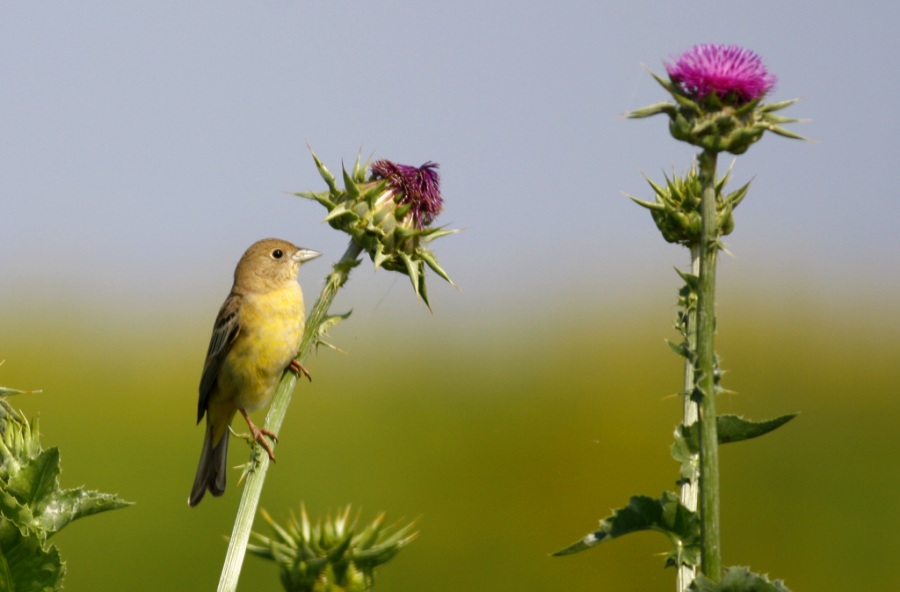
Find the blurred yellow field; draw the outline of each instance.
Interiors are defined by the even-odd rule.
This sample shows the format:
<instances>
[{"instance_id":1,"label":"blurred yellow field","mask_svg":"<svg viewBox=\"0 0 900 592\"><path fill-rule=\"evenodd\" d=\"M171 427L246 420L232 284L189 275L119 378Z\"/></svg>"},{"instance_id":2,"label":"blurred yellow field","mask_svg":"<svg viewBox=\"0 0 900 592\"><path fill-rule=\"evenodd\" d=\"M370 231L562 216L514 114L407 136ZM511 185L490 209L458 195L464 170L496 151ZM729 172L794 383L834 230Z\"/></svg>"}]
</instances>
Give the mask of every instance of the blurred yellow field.
<instances>
[{"instance_id":1,"label":"blurred yellow field","mask_svg":"<svg viewBox=\"0 0 900 592\"><path fill-rule=\"evenodd\" d=\"M297 387L261 504L278 519L304 502L313 516L353 503L367 519L383 509L389 518L417 518L421 536L378 573L380 590L668 590L674 575L657 555L668 547L661 535L638 534L572 557L552 558L548 555L595 528L597 521L638 493L656 496L672 486L678 470L667 451L678 420L679 361L662 342L674 334L656 320L633 323L573 316L540 322L529 336L510 318L486 334L475 324L439 338L434 322L388 334L379 324L355 318L335 335L346 354L324 351L308 360L314 381ZM900 514L888 496L900 487L900 476L889 460L900 450L900 400L897 396L899 337L889 326L820 318L801 310L736 318L734 311L760 308L728 306L719 346L727 371L725 385L738 393L720 398L720 410L760 419L799 410L801 418L763 439L722 448L724 563L756 565L799 590L826 590L847 571L855 573L860 589L889 589L900 585L890 550L882 544L900 525ZM238 498L237 487L193 510L186 503L203 429L194 425L197 382L207 334L206 320L178 324L177 315L153 327L129 320L97 332L82 311L79 321L41 318L5 320L0 384L45 391L11 401L40 420L45 445L61 447L64 487L84 485L137 502L135 506L74 523L55 539L68 563L68 590L210 590L217 581ZM275 566L248 556L241 589L280 590ZM231 450L231 465L244 463L248 450L236 439Z\"/></svg>"}]
</instances>

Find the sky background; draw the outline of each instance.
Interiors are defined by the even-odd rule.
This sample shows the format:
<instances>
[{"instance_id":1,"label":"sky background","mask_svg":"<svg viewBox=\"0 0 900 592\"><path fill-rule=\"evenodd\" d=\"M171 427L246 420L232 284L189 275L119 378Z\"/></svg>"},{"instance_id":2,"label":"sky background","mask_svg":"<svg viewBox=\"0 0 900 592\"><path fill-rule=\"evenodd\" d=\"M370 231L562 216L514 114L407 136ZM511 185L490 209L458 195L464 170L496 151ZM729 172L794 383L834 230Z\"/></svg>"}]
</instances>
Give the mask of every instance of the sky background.
<instances>
[{"instance_id":1,"label":"sky background","mask_svg":"<svg viewBox=\"0 0 900 592\"><path fill-rule=\"evenodd\" d=\"M193 425L197 382L213 319L230 286L234 265L248 245L263 237L278 236L326 254L302 268L300 280L311 303L347 238L321 222L325 209L290 193L324 188L306 144L335 172L361 154L408 164L439 162L446 208L436 223L463 230L432 245L459 290L429 276L432 313L417 303L406 276L360 266L334 305L355 312L334 334L349 356L319 355L306 364L317 378L288 423L274 484L266 490L274 514L307 500L320 511L348 500L393 516L424 516L422 540L411 546L406 568L385 568L399 590L442 589L427 578L452 572L445 589L551 589L565 577L569 589L594 590L603 577L619 590L669 589L673 575L652 562L663 543L629 542L561 564L546 554L577 539L631 493L657 494L675 472L667 453L678 403L659 400L677 386L681 369L667 347L685 250L663 242L649 215L622 195L651 198L644 178L687 168L696 150L669 137L665 117L626 121L621 114L667 98L644 68L663 73L663 60L702 42L738 43L758 53L778 81L771 100L803 99L782 113L809 121L789 126L809 143L767 135L736 161L732 189L753 178L719 268L720 345L739 396L724 400L729 410L765 417L801 409L798 425L727 455L728 563L745 562L808 589L824 589L853 573L870 589L896 589L893 540L900 518L890 495L900 484L883 459L900 448L896 426L900 315L900 206L895 192L900 86L900 4L893 2L618 2L204 1L191 2L1 2L0 13L0 357L0 385L44 389L42 397L20 399L28 414L40 415L47 441L64 449L65 487L83 484L139 501L137 508L75 526L64 545L74 589L110 589L112 574L90 555L110 556L150 590L179 577L184 590L205 587L216 579L238 492L189 513L184 504L203 430ZM384 347L391 363L414 368L403 389L384 378ZM152 545L169 572L140 557ZM473 585L471 565L496 566ZM834 518L846 525L835 546ZM131 536L108 538L123 523ZM468 567L453 573L448 556Z\"/></svg>"},{"instance_id":2,"label":"sky background","mask_svg":"<svg viewBox=\"0 0 900 592\"><path fill-rule=\"evenodd\" d=\"M413 3L393 2L132 3L94 2L59 4L7 2L0 5L0 193L2 200L0 270L5 315L65 295L67 300L134 310L178 305L204 313L227 292L233 266L247 245L264 236L278 236L325 252L326 257L303 272L308 287L324 275L325 260L339 258L345 239L320 222L325 210L288 193L323 188L305 145L307 141L333 171L361 154L412 164L440 162L447 209L437 222L465 231L435 244L435 251L463 292L432 285L435 309L448 320L532 305L549 306L561 296L616 305L651 286L671 285L665 270L685 256L660 240L646 212L630 204L621 192L650 197L641 174L653 176L688 166L694 150L668 137L665 118L625 121L621 114L666 98L641 65L663 73L662 60L699 42L739 43L756 51L779 80L771 100L803 97L784 114L812 120L791 128L816 141L808 144L769 135L736 162L733 185L755 178L728 243L738 258L723 265L725 277L765 295L797 290L838 307L860 298L885 303L895 299L900 275L897 224L900 208L893 192L894 146L900 126L891 98L900 95L900 53L894 30L900 19L896 3L841 4L760 2L751 11L707 1L693 4L570 2L565 4L508 2ZM386 273L356 273L354 306L411 309L404 278Z\"/></svg>"}]
</instances>

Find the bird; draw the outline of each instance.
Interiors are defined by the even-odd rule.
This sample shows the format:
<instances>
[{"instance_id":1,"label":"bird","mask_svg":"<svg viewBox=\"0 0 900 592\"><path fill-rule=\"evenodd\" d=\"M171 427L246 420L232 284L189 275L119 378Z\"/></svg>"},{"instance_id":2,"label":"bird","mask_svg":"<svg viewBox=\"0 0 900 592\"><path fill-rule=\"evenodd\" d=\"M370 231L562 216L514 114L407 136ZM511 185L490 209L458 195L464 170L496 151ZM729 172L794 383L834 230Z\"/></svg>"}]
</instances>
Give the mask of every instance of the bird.
<instances>
[{"instance_id":1,"label":"bird","mask_svg":"<svg viewBox=\"0 0 900 592\"><path fill-rule=\"evenodd\" d=\"M309 374L296 359L304 327L305 309L302 291L297 279L300 265L322 255L317 251L299 247L285 240L270 238L256 242L247 249L236 266L233 285L216 318L200 380L197 419L198 424L206 415L206 429L199 463L188 503L192 507L197 506L208 490L214 497L222 495L225 489L229 427L236 413L240 412L248 424L253 440L260 443L274 462L274 455L265 437L278 441L274 433L254 425L248 414L267 405L284 370L288 368L309 378Z\"/></svg>"}]
</instances>

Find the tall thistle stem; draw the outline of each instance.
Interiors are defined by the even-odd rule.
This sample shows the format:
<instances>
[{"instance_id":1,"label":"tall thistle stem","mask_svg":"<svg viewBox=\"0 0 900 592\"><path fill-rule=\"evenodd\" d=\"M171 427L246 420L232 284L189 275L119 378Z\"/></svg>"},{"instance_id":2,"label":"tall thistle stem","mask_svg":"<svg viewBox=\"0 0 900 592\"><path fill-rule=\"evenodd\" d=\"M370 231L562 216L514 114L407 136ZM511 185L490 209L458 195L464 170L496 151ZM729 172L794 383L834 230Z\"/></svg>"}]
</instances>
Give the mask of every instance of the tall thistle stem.
<instances>
[{"instance_id":1,"label":"tall thistle stem","mask_svg":"<svg viewBox=\"0 0 900 592\"><path fill-rule=\"evenodd\" d=\"M716 200L716 173L717 153L705 149L699 156L699 172L702 185L700 258L697 308L696 385L692 397L699 407L700 441L700 508L702 528L701 566L703 574L713 582L720 581L722 570L720 543L720 513L718 440L716 416L716 385L715 376L716 366L714 344L715 320L715 286L717 253L719 248Z\"/></svg>"},{"instance_id":2,"label":"tall thistle stem","mask_svg":"<svg viewBox=\"0 0 900 592\"><path fill-rule=\"evenodd\" d=\"M267 454L261 454L259 446L254 448L250 461L250 467L241 498L218 587L218 592L232 592L236 590L252 527L270 461ZM352 239L341 260L336 263L307 319L300 348L296 358L301 363L305 360L319 333L319 328L327 316L328 310L340 287L347 281L350 272L359 262L358 258L363 249ZM297 377L292 371L286 370L276 388L272 403L266 417L264 428L278 435L291 400Z\"/></svg>"}]
</instances>

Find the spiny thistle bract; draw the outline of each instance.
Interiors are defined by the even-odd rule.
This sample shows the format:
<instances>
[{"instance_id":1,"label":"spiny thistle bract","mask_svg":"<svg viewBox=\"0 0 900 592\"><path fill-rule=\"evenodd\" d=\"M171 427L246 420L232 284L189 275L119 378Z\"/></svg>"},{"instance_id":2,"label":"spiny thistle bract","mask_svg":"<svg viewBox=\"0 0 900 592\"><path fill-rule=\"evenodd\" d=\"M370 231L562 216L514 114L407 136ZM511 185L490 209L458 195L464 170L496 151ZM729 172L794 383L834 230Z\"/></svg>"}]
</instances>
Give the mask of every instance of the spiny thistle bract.
<instances>
[{"instance_id":1,"label":"spiny thistle bract","mask_svg":"<svg viewBox=\"0 0 900 592\"><path fill-rule=\"evenodd\" d=\"M362 164L358 156L352 171L343 170L344 189L339 188L334 177L316 155L312 154L319 172L329 189L322 192L302 192L294 195L317 201L328 210L325 220L334 228L347 233L371 258L376 268L381 267L408 275L416 293L428 306L428 299L425 281L425 264L452 285L449 276L439 265L434 255L425 245L435 239L456 232L442 227L429 227L443 207L439 187L438 165L429 162L419 167L401 165L385 160Z\"/></svg>"},{"instance_id":2,"label":"spiny thistle bract","mask_svg":"<svg viewBox=\"0 0 900 592\"><path fill-rule=\"evenodd\" d=\"M627 118L642 118L664 113L670 117L670 132L673 137L712 152L729 152L733 154L742 154L767 131L795 139L804 139L780 126L798 120L774 114L799 100L796 99L766 104L761 102L774 86L775 77L767 72L759 57L751 51L739 47L713 44L696 45L670 63L665 63L669 81L651 72L652 77L674 98L675 103L659 103L628 113Z\"/></svg>"},{"instance_id":3,"label":"spiny thistle bract","mask_svg":"<svg viewBox=\"0 0 900 592\"><path fill-rule=\"evenodd\" d=\"M66 567L56 547L47 543L49 538L72 521L82 517L131 505L117 496L83 489L63 489L59 488L60 456L58 448L43 449L40 443L38 423L30 424L23 415L0 397L0 590L60 590ZM5 395L24 392L0 387L0 394Z\"/></svg>"},{"instance_id":4,"label":"spiny thistle bract","mask_svg":"<svg viewBox=\"0 0 900 592\"><path fill-rule=\"evenodd\" d=\"M702 191L702 183L694 161L690 170L682 177L673 172L672 177L665 176L665 185L658 184L645 176L655 195L655 201L644 201L628 194L630 199L650 211L655 223L666 241L687 246L698 243L701 235L701 215L700 210ZM735 191L723 196L722 192L730 176L730 170L715 183L718 234L716 238L730 234L734 228L733 211L745 196L749 188L749 182Z\"/></svg>"},{"instance_id":5,"label":"spiny thistle bract","mask_svg":"<svg viewBox=\"0 0 900 592\"><path fill-rule=\"evenodd\" d=\"M274 561L280 566L280 576L284 589L289 592L368 592L373 586L376 568L390 560L416 536L411 523L401 527L397 524L384 526L384 514L378 515L373 522L361 528L358 523L359 515L350 520L350 506L313 524L308 517L305 508L301 505L299 520L292 512L285 525L279 525L264 511L260 512L275 534L271 538L253 532L260 545L248 545L248 551L260 557Z\"/></svg>"}]
</instances>

